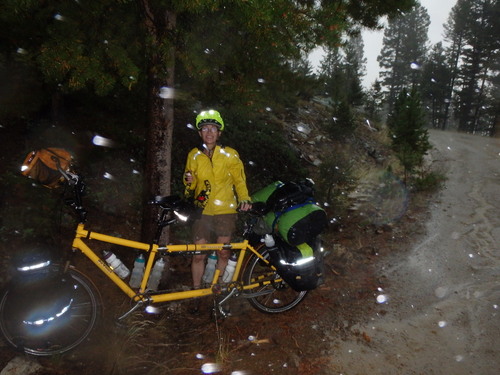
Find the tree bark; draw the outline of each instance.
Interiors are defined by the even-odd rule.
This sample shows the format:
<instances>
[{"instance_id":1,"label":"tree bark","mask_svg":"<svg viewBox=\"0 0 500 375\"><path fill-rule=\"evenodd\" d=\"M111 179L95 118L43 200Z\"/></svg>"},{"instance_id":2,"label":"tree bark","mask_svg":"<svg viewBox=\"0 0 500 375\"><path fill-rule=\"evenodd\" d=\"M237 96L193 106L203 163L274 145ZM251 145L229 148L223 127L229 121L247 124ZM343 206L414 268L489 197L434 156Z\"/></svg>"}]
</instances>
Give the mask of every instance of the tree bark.
<instances>
[{"instance_id":1,"label":"tree bark","mask_svg":"<svg viewBox=\"0 0 500 375\"><path fill-rule=\"evenodd\" d=\"M172 92L174 85L175 59L175 44L170 36L176 25L176 13L166 9L153 11L148 0L141 0L144 16L145 29L151 45L147 47L151 54L147 57L148 71L149 98L148 119L149 117L146 147L146 159L144 185L144 200L142 234L142 240L148 242L152 240L156 230L157 207L146 204L150 199L158 195L162 196L171 194L171 182L172 160L171 155L174 120L174 110L173 95L160 94L166 91ZM168 230L164 230L163 234L160 240L160 245L168 242Z\"/></svg>"}]
</instances>

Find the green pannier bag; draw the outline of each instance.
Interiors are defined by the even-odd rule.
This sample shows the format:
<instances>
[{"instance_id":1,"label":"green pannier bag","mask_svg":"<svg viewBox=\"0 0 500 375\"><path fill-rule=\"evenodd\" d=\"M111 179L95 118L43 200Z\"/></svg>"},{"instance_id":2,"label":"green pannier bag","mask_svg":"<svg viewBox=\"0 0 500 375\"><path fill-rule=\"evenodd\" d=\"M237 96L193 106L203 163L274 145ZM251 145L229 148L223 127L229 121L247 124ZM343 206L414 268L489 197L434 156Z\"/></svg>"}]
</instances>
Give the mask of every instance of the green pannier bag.
<instances>
[{"instance_id":1,"label":"green pannier bag","mask_svg":"<svg viewBox=\"0 0 500 375\"><path fill-rule=\"evenodd\" d=\"M327 227L327 216L325 211L320 207L313 203L313 196L303 192L300 184L294 183L283 183L280 181L276 181L252 195L252 202L264 202L270 204L269 211L263 218L265 232L277 232L285 241L291 245L296 246L311 240L322 232ZM279 211L274 210L279 206Z\"/></svg>"},{"instance_id":2,"label":"green pannier bag","mask_svg":"<svg viewBox=\"0 0 500 375\"><path fill-rule=\"evenodd\" d=\"M277 231L284 240L291 245L296 246L311 240L320 234L327 227L327 216L325 211L317 205L312 203L305 204L293 207L282 213L277 213L271 212L265 215L263 221L275 231Z\"/></svg>"},{"instance_id":3,"label":"green pannier bag","mask_svg":"<svg viewBox=\"0 0 500 375\"><path fill-rule=\"evenodd\" d=\"M285 183L278 181L269 185L252 195L252 202L264 202L268 211L262 218L258 226L258 231L254 230L257 234L262 235L272 233L275 240L275 246L267 248L271 262L276 268L279 275L296 291L302 291L314 289L323 283L323 254L321 250L321 242L318 236L326 227L328 222L326 212L320 207L314 203L313 191L312 186L306 183L289 182Z\"/></svg>"},{"instance_id":4,"label":"green pannier bag","mask_svg":"<svg viewBox=\"0 0 500 375\"><path fill-rule=\"evenodd\" d=\"M320 234L327 227L327 219L326 212L320 207L311 203L305 205L290 209L278 217L277 224L277 229L283 239L291 245L296 246L311 240Z\"/></svg>"}]
</instances>

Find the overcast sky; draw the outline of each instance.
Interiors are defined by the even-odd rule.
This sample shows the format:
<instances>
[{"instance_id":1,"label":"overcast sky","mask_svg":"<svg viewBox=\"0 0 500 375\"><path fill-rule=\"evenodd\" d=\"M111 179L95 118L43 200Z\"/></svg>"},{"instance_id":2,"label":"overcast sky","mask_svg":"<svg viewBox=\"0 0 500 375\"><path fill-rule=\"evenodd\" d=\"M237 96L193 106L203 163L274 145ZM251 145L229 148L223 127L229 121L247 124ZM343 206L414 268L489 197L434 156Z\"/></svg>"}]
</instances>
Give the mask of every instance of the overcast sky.
<instances>
[{"instance_id":1,"label":"overcast sky","mask_svg":"<svg viewBox=\"0 0 500 375\"><path fill-rule=\"evenodd\" d=\"M457 0L420 0L421 5L427 9L431 22L428 34L430 43L434 44L443 40L443 25L448 19L449 14L453 6L456 4ZM363 82L365 87L370 87L378 76L379 68L377 60L377 57L380 53L382 46L383 31L378 32L367 32L363 33L364 45L365 47L364 54L367 59L367 73Z\"/></svg>"}]
</instances>

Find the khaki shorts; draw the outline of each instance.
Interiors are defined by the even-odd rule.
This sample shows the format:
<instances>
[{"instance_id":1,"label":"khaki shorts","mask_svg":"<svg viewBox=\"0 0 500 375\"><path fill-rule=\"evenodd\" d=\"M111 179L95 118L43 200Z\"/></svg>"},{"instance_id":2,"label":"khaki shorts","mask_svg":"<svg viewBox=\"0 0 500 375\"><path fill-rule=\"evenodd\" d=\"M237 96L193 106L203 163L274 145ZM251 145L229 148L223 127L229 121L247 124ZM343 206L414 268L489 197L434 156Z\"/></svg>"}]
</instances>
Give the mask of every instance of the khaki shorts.
<instances>
[{"instance_id":1,"label":"khaki shorts","mask_svg":"<svg viewBox=\"0 0 500 375\"><path fill-rule=\"evenodd\" d=\"M194 241L204 240L210 243L216 241L217 237L232 237L236 226L237 214L209 215L204 215L202 214L200 219L196 220L193 225L193 235ZM215 238L212 237L214 234Z\"/></svg>"}]
</instances>

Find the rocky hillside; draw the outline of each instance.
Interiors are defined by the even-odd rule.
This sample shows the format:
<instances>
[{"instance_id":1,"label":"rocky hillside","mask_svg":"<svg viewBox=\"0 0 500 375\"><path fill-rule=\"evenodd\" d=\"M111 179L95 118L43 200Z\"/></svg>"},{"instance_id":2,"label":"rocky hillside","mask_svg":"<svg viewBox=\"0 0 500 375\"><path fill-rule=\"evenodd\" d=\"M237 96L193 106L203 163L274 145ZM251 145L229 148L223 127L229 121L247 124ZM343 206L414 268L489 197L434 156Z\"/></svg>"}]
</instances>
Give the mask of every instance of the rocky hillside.
<instances>
[{"instance_id":1,"label":"rocky hillside","mask_svg":"<svg viewBox=\"0 0 500 375\"><path fill-rule=\"evenodd\" d=\"M355 115L355 128L352 134L335 140L329 127L336 121L332 116L332 109L324 99L316 98L310 102L303 102L298 110L287 117L281 124L291 147L296 151L307 166L310 175L316 182L320 200L326 203L327 209L332 219L339 220L339 224L355 211L357 216L365 216L369 223L377 225L386 225L401 215L406 208L407 200L407 191L392 171L398 169L398 163L390 149L390 142L385 127L373 124L361 114ZM333 192L329 194L330 187Z\"/></svg>"}]
</instances>

